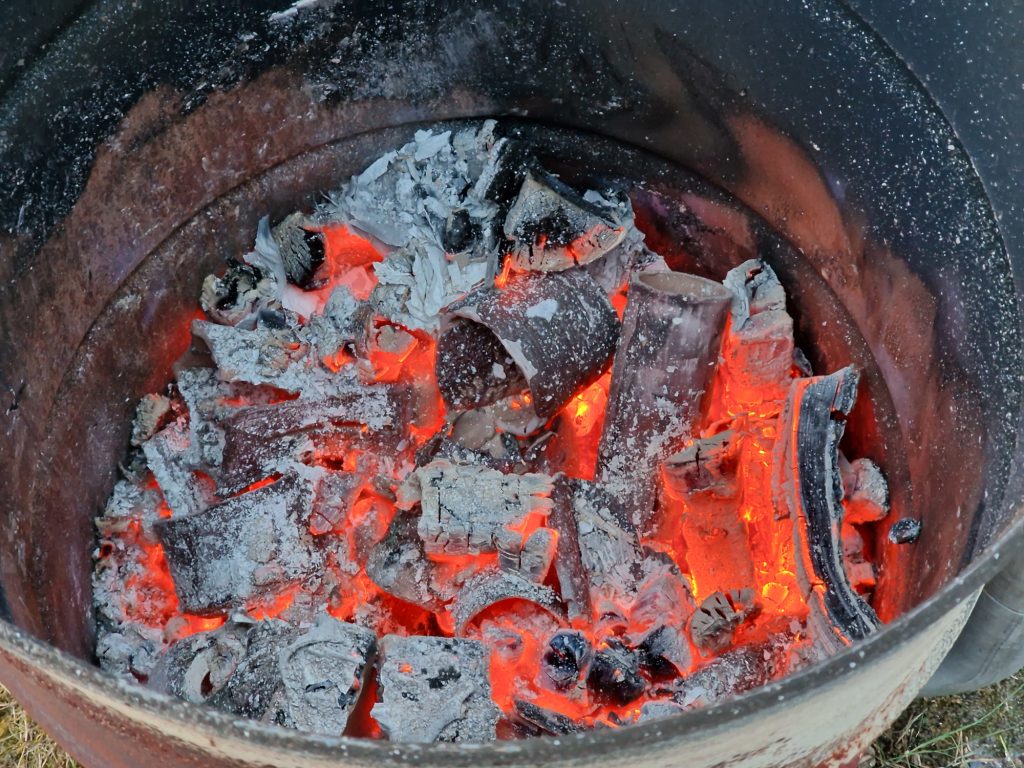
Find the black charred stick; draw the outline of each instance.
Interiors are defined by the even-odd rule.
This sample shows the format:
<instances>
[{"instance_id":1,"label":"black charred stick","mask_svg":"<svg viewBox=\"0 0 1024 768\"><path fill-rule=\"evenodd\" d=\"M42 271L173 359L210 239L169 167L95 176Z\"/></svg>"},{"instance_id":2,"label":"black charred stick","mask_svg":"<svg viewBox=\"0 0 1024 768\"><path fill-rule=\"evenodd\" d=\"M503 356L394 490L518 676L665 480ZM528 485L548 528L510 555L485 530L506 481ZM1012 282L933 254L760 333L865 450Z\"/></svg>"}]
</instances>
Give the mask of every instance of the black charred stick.
<instances>
[{"instance_id":1,"label":"black charred stick","mask_svg":"<svg viewBox=\"0 0 1024 768\"><path fill-rule=\"evenodd\" d=\"M779 435L773 460L778 506L793 518L797 560L797 574L803 584L810 609L808 621L815 647L826 656L854 640L863 638L878 630L879 620L873 609L852 588L844 564L844 553L841 533L844 515L844 493L838 448L845 426L845 420L856 400L859 375L852 366L831 375L794 380L780 422Z\"/></svg>"},{"instance_id":2,"label":"black charred stick","mask_svg":"<svg viewBox=\"0 0 1024 768\"><path fill-rule=\"evenodd\" d=\"M541 417L548 418L604 371L613 352L619 329L618 319L604 290L585 272L575 269L551 274L528 273L517 275L503 288L485 288L472 293L448 308L447 323L438 342L436 367L439 387L449 410L462 410L488 405L522 389L523 381L530 392L533 410Z\"/></svg>"},{"instance_id":3,"label":"black charred stick","mask_svg":"<svg viewBox=\"0 0 1024 768\"><path fill-rule=\"evenodd\" d=\"M682 446L701 414L701 403L719 353L719 342L732 294L719 283L683 273L662 272L638 274L631 282L621 337L615 355L605 423L598 452L597 478L624 504L633 524L642 534L652 528L657 478L662 460Z\"/></svg>"},{"instance_id":4,"label":"black charred stick","mask_svg":"<svg viewBox=\"0 0 1024 768\"><path fill-rule=\"evenodd\" d=\"M525 700L517 699L514 703L518 722L532 736L549 735L553 736L580 732L585 729L571 718L562 714L539 706Z\"/></svg>"}]
</instances>

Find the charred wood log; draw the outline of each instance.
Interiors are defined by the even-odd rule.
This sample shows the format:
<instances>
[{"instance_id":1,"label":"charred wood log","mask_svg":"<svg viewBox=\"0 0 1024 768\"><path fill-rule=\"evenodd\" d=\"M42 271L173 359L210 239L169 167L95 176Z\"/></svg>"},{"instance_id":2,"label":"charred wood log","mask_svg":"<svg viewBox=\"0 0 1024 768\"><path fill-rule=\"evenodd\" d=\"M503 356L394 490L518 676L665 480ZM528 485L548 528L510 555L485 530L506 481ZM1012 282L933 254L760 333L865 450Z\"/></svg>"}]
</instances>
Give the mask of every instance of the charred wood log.
<instances>
[{"instance_id":1,"label":"charred wood log","mask_svg":"<svg viewBox=\"0 0 1024 768\"><path fill-rule=\"evenodd\" d=\"M780 409L787 395L796 353L793 336L793 322L785 307L785 292L775 274L766 263L751 259L730 271L723 283L734 293L728 333L722 347L722 378L732 400L750 409L760 408L764 404Z\"/></svg>"},{"instance_id":2,"label":"charred wood log","mask_svg":"<svg viewBox=\"0 0 1024 768\"><path fill-rule=\"evenodd\" d=\"M689 627L690 635L694 645L704 653L719 653L731 645L735 631L744 622L756 616L760 611L760 606L756 601L755 594L752 588L733 589L728 592L714 592L705 598L691 617Z\"/></svg>"},{"instance_id":3,"label":"charred wood log","mask_svg":"<svg viewBox=\"0 0 1024 768\"><path fill-rule=\"evenodd\" d=\"M489 608L503 602L515 600L529 603L547 612L560 622L565 614L557 594L551 588L510 571L498 570L485 570L469 578L459 591L452 606L452 614L457 635L464 635L467 628L474 619Z\"/></svg>"},{"instance_id":4,"label":"charred wood log","mask_svg":"<svg viewBox=\"0 0 1024 768\"><path fill-rule=\"evenodd\" d=\"M524 179L517 198L505 219L504 232L512 245L507 255L516 270L559 271L590 262L602 257L622 241L632 223L631 209L627 200L610 201L595 192L580 194L554 176L534 164Z\"/></svg>"},{"instance_id":5,"label":"charred wood log","mask_svg":"<svg viewBox=\"0 0 1024 768\"><path fill-rule=\"evenodd\" d=\"M392 741L413 743L483 741L493 740L496 736L496 726L500 713L491 698L488 651L483 644L472 640L437 637L388 635L382 640L379 673L380 699L370 712Z\"/></svg>"},{"instance_id":6,"label":"charred wood log","mask_svg":"<svg viewBox=\"0 0 1024 768\"><path fill-rule=\"evenodd\" d=\"M643 533L652 529L658 470L663 459L681 448L701 414L701 401L719 353L719 339L732 294L721 285L692 275L665 273L644 273L632 279L623 324L623 332L616 351L603 433L599 445L597 479L623 502L634 526Z\"/></svg>"},{"instance_id":7,"label":"charred wood log","mask_svg":"<svg viewBox=\"0 0 1024 768\"><path fill-rule=\"evenodd\" d=\"M450 411L485 406L522 389L523 380L529 389L535 413L544 418L550 417L580 389L601 374L613 352L619 329L618 319L604 290L582 270L572 270L560 273L519 275L503 289L491 287L477 290L448 308L447 322L438 342L436 367L440 390Z\"/></svg>"},{"instance_id":8,"label":"charred wood log","mask_svg":"<svg viewBox=\"0 0 1024 768\"><path fill-rule=\"evenodd\" d=\"M168 506L175 515L185 516L198 514L214 501L212 489L193 471L191 445L188 430L175 421L156 434L142 446L146 461L158 484Z\"/></svg>"},{"instance_id":9,"label":"charred wood log","mask_svg":"<svg viewBox=\"0 0 1024 768\"><path fill-rule=\"evenodd\" d=\"M434 566L428 558L421 539L418 534L419 507L408 509L398 509L385 536L373 549L366 564L366 575L380 588L398 599L434 611L442 609L442 602L432 588Z\"/></svg>"},{"instance_id":10,"label":"charred wood log","mask_svg":"<svg viewBox=\"0 0 1024 768\"><path fill-rule=\"evenodd\" d=\"M516 723L526 736L555 736L581 732L586 729L570 717L521 699L514 700Z\"/></svg>"},{"instance_id":11,"label":"charred wood log","mask_svg":"<svg viewBox=\"0 0 1024 768\"><path fill-rule=\"evenodd\" d=\"M373 632L357 625L341 622L323 613L311 628L279 651L278 662L283 688L283 710L287 725L303 731L327 735L341 735L364 687L376 645L376 638Z\"/></svg>"},{"instance_id":12,"label":"charred wood log","mask_svg":"<svg viewBox=\"0 0 1024 768\"><path fill-rule=\"evenodd\" d=\"M535 474L507 475L485 467L457 465L444 460L438 460L414 470L401 489L399 504L408 508L418 502L422 508L418 529L427 553L460 555L502 551L506 553L523 551L523 532L516 529L532 515L546 518L551 507L552 482L550 477Z\"/></svg>"},{"instance_id":13,"label":"charred wood log","mask_svg":"<svg viewBox=\"0 0 1024 768\"><path fill-rule=\"evenodd\" d=\"M754 583L753 562L745 524L741 515L741 495L736 474L738 461L736 435L730 430L708 438L694 440L686 449L666 459L663 468L664 496L662 516L679 514L678 528L686 544L686 562L690 573L703 589L711 591L740 589Z\"/></svg>"},{"instance_id":14,"label":"charred wood log","mask_svg":"<svg viewBox=\"0 0 1024 768\"><path fill-rule=\"evenodd\" d=\"M847 367L832 375L793 380L779 429L780 437L776 445L774 460L778 507L793 517L798 576L803 584L810 610L808 624L814 645L823 655L834 653L854 640L863 638L875 632L880 622L873 609L852 588L845 570L842 537L844 492L839 459L838 445L844 431L845 421L855 402L859 375L853 367Z\"/></svg>"},{"instance_id":15,"label":"charred wood log","mask_svg":"<svg viewBox=\"0 0 1024 768\"><path fill-rule=\"evenodd\" d=\"M274 483L210 507L204 511L160 520L154 523L154 529L164 549L182 611L201 615L219 612L268 594L287 584L309 578L323 567L323 555L308 530L312 493L310 484L296 476L286 476Z\"/></svg>"}]
</instances>

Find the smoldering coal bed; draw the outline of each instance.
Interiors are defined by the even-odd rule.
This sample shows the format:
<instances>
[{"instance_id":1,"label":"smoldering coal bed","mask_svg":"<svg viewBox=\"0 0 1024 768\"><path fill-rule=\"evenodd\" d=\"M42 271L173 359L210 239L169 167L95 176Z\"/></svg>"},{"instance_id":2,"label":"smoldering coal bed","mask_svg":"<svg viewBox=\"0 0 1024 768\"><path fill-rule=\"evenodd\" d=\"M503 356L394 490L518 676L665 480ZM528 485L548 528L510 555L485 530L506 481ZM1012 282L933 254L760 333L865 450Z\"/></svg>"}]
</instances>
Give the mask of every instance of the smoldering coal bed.
<instances>
[{"instance_id":1,"label":"smoldering coal bed","mask_svg":"<svg viewBox=\"0 0 1024 768\"><path fill-rule=\"evenodd\" d=\"M193 702L304 731L412 741L476 741L620 727L713 703L784 675L875 632L873 541L880 526L910 544L915 521L892 521L885 474L874 462L839 448L858 393L858 368L816 372L796 344L786 290L766 260L737 260L721 282L687 268L686 243L665 244L659 217L687 215L683 208L635 207L645 189L614 181L574 183L491 121L468 128L423 131L327 196L315 210L261 223L252 249L203 282L192 346L166 390L141 400L120 481L99 524L94 596L100 628L97 654L104 669Z\"/></svg>"}]
</instances>

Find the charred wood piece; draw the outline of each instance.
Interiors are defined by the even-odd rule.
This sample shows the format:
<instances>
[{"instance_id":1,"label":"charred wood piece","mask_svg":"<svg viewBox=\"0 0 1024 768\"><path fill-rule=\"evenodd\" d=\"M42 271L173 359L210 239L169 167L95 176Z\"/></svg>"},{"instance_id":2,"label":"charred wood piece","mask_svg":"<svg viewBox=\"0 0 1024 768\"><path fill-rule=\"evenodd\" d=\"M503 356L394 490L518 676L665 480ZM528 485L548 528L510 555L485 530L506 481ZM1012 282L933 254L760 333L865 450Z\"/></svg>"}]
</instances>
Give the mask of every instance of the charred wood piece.
<instances>
[{"instance_id":1,"label":"charred wood piece","mask_svg":"<svg viewBox=\"0 0 1024 768\"><path fill-rule=\"evenodd\" d=\"M419 502L422 509L418 529L427 553L462 555L501 551L508 553L521 551L523 547L523 534L514 529L531 515L547 516L551 506L552 481L548 476L534 474L508 475L485 467L456 465L444 460L437 460L414 471L403 486L398 503L407 507Z\"/></svg>"},{"instance_id":2,"label":"charred wood piece","mask_svg":"<svg viewBox=\"0 0 1024 768\"><path fill-rule=\"evenodd\" d=\"M692 664L692 655L686 635L675 625L662 624L647 633L637 648L640 658L641 668L653 679L673 679L686 672Z\"/></svg>"},{"instance_id":3,"label":"charred wood piece","mask_svg":"<svg viewBox=\"0 0 1024 768\"><path fill-rule=\"evenodd\" d=\"M562 596L571 619L581 618L590 621L596 608L605 597L624 598L636 589L637 569L644 557L638 538L618 501L594 483L560 476L555 481L552 507L548 525L559 532L554 563Z\"/></svg>"},{"instance_id":4,"label":"charred wood piece","mask_svg":"<svg viewBox=\"0 0 1024 768\"><path fill-rule=\"evenodd\" d=\"M323 233L308 226L305 216L300 213L292 213L272 229L272 236L278 247L288 282L305 289L314 287L314 277L325 258L325 243Z\"/></svg>"},{"instance_id":5,"label":"charred wood piece","mask_svg":"<svg viewBox=\"0 0 1024 768\"><path fill-rule=\"evenodd\" d=\"M350 623L343 623L323 613L312 628L280 650L278 663L283 685L283 708L288 725L303 731L327 735L341 735L364 687L376 645L376 636L369 630Z\"/></svg>"},{"instance_id":6,"label":"charred wood piece","mask_svg":"<svg viewBox=\"0 0 1024 768\"><path fill-rule=\"evenodd\" d=\"M366 564L366 574L376 585L389 594L401 600L434 611L440 610L442 606L439 598L432 589L434 567L427 555L418 533L419 508L406 510L398 509L384 537L373 549Z\"/></svg>"},{"instance_id":7,"label":"charred wood piece","mask_svg":"<svg viewBox=\"0 0 1024 768\"><path fill-rule=\"evenodd\" d=\"M627 704L643 694L647 684L640 672L640 655L616 638L609 638L602 643L595 652L587 677L588 688L599 698L604 698L621 705Z\"/></svg>"},{"instance_id":8,"label":"charred wood piece","mask_svg":"<svg viewBox=\"0 0 1024 768\"><path fill-rule=\"evenodd\" d=\"M302 332L303 338L316 350L321 363L329 363L330 359L349 346L361 344L367 334L367 327L372 315L372 308L368 302L356 300L347 286L339 286L333 290L322 312L311 317Z\"/></svg>"},{"instance_id":9,"label":"charred wood piece","mask_svg":"<svg viewBox=\"0 0 1024 768\"><path fill-rule=\"evenodd\" d=\"M785 673L787 664L787 651L792 639L775 636L766 642L727 651L693 673L667 686L673 701L685 711L711 705L763 685Z\"/></svg>"},{"instance_id":10,"label":"charred wood piece","mask_svg":"<svg viewBox=\"0 0 1024 768\"><path fill-rule=\"evenodd\" d=\"M810 610L808 621L814 645L825 654L835 652L853 640L864 638L878 629L879 621L873 609L852 588L844 566L844 550L841 535L844 514L843 501L844 496L838 446L844 431L845 421L855 402L859 375L852 366L831 375L794 380L780 424L774 459L775 486L777 490L777 505L794 519L794 541L797 551L797 574L804 587Z\"/></svg>"},{"instance_id":11,"label":"charred wood piece","mask_svg":"<svg viewBox=\"0 0 1024 768\"><path fill-rule=\"evenodd\" d=\"M308 530L313 490L308 482L293 475L284 477L272 484L228 500L197 513L158 520L154 529L164 549L182 611L201 615L219 612L266 595L287 584L308 578L319 572L323 565L323 555Z\"/></svg>"},{"instance_id":12,"label":"charred wood piece","mask_svg":"<svg viewBox=\"0 0 1024 768\"><path fill-rule=\"evenodd\" d=\"M207 344L221 377L229 381L238 381L260 385L269 385L291 392L303 391L315 383L312 367L315 363L308 345L304 343L297 332L291 329L272 329L262 328L249 330L196 320L192 325L192 332Z\"/></svg>"},{"instance_id":13,"label":"charred wood piece","mask_svg":"<svg viewBox=\"0 0 1024 768\"><path fill-rule=\"evenodd\" d=\"M772 269L762 261L750 260L731 270L723 282L734 294L730 317L729 333L723 346L723 373L727 388L736 400L752 408L766 402L780 408L787 395L796 353L793 335L793 321L785 307L785 291Z\"/></svg>"},{"instance_id":14,"label":"charred wood piece","mask_svg":"<svg viewBox=\"0 0 1024 768\"><path fill-rule=\"evenodd\" d=\"M717 592L708 595L701 603L691 618L689 628L691 638L695 646L705 653L719 653L731 644L736 629L745 621L757 615L760 611L760 606L756 601L754 591L749 588L731 590L727 593Z\"/></svg>"},{"instance_id":15,"label":"charred wood piece","mask_svg":"<svg viewBox=\"0 0 1024 768\"><path fill-rule=\"evenodd\" d=\"M531 603L550 614L558 620L562 619L564 612L557 594L551 588L528 579L514 572L499 570L485 570L469 578L458 592L451 609L457 635L464 635L467 628L475 618L492 606L511 600Z\"/></svg>"},{"instance_id":16,"label":"charred wood piece","mask_svg":"<svg viewBox=\"0 0 1024 768\"><path fill-rule=\"evenodd\" d=\"M248 622L231 621L213 631L199 633L183 639L170 646L156 661L150 677L150 684L156 689L193 703L202 703L220 691L224 687L246 655L247 637L253 625Z\"/></svg>"},{"instance_id":17,"label":"charred wood piece","mask_svg":"<svg viewBox=\"0 0 1024 768\"><path fill-rule=\"evenodd\" d=\"M626 235L630 208L628 201L610 202L598 193L590 192L581 195L564 183L535 164L526 174L516 200L505 219L503 231L512 244L507 256L517 271L560 271L598 259L621 242Z\"/></svg>"},{"instance_id":18,"label":"charred wood piece","mask_svg":"<svg viewBox=\"0 0 1024 768\"><path fill-rule=\"evenodd\" d=\"M379 671L380 699L370 712L392 741L414 743L483 741L494 740L500 712L491 699L488 651L483 644L472 640L437 637L388 635L381 641Z\"/></svg>"},{"instance_id":19,"label":"charred wood piece","mask_svg":"<svg viewBox=\"0 0 1024 768\"><path fill-rule=\"evenodd\" d=\"M186 428L174 422L149 439L142 447L148 467L152 471L167 504L174 515L185 516L198 514L213 502L212 491L192 469L192 455L189 434Z\"/></svg>"},{"instance_id":20,"label":"charred wood piece","mask_svg":"<svg viewBox=\"0 0 1024 768\"><path fill-rule=\"evenodd\" d=\"M316 483L310 518L310 532L315 535L321 535L339 529L346 519L363 485L364 478L357 473L324 471Z\"/></svg>"},{"instance_id":21,"label":"charred wood piece","mask_svg":"<svg viewBox=\"0 0 1024 768\"><path fill-rule=\"evenodd\" d=\"M730 430L708 438L697 439L684 450L668 458L663 465L664 499L662 515L671 514L679 508L679 529L687 546L686 562L690 572L698 583L711 590L739 589L754 582L753 561L746 526L741 515L741 495L737 478L738 446L734 433Z\"/></svg>"},{"instance_id":22,"label":"charred wood piece","mask_svg":"<svg viewBox=\"0 0 1024 768\"><path fill-rule=\"evenodd\" d=\"M132 432L130 441L132 446L140 446L155 435L159 430L166 426L171 416L171 402L169 398L158 394L147 394L140 400L132 427Z\"/></svg>"},{"instance_id":23,"label":"charred wood piece","mask_svg":"<svg viewBox=\"0 0 1024 768\"><path fill-rule=\"evenodd\" d=\"M517 724L525 731L525 735L540 736L544 735L555 736L581 732L585 729L571 718L562 714L539 706L533 703L517 698L514 702Z\"/></svg>"},{"instance_id":24,"label":"charred wood piece","mask_svg":"<svg viewBox=\"0 0 1024 768\"><path fill-rule=\"evenodd\" d=\"M231 326L251 327L260 309L279 306L277 299L277 287L273 277L256 266L232 259L228 263L227 270L223 276L208 275L204 280L200 297L200 306L212 320L220 324Z\"/></svg>"},{"instance_id":25,"label":"charred wood piece","mask_svg":"<svg viewBox=\"0 0 1024 768\"><path fill-rule=\"evenodd\" d=\"M657 483L661 462L690 437L701 414L701 402L719 355L719 341L732 294L720 284L691 275L667 272L638 274L631 282L621 337L615 354L605 421L598 452L597 479L623 502L634 526L643 533L652 529Z\"/></svg>"},{"instance_id":26,"label":"charred wood piece","mask_svg":"<svg viewBox=\"0 0 1024 768\"><path fill-rule=\"evenodd\" d=\"M221 689L208 698L208 703L214 707L247 718L284 725L282 680L280 666L280 650L295 639L300 631L283 621L272 620L258 623L246 634L246 644L244 656Z\"/></svg>"},{"instance_id":27,"label":"charred wood piece","mask_svg":"<svg viewBox=\"0 0 1024 768\"><path fill-rule=\"evenodd\" d=\"M518 574L534 582L543 583L554 561L557 547L557 534L550 528L538 528L524 540L520 549L507 551L499 550L499 566L504 570Z\"/></svg>"},{"instance_id":28,"label":"charred wood piece","mask_svg":"<svg viewBox=\"0 0 1024 768\"><path fill-rule=\"evenodd\" d=\"M554 689L561 691L567 690L577 685L581 676L588 666L593 655L593 650L587 638L581 631L565 630L557 633L550 639L542 660L542 669L546 679Z\"/></svg>"},{"instance_id":29,"label":"charred wood piece","mask_svg":"<svg viewBox=\"0 0 1024 768\"><path fill-rule=\"evenodd\" d=\"M922 529L922 525L921 521L913 518L902 518L894 523L890 528L888 534L889 541L895 544L905 544L915 542L920 536Z\"/></svg>"},{"instance_id":30,"label":"charred wood piece","mask_svg":"<svg viewBox=\"0 0 1024 768\"><path fill-rule=\"evenodd\" d=\"M577 391L601 374L612 355L619 330L618 318L605 292L593 279L579 269L549 274L530 273L518 275L503 288L488 287L475 291L448 308L446 324L438 341L436 370L440 389L449 410L465 410L493 403L521 389L523 379L529 388L534 412L545 419L559 410Z\"/></svg>"},{"instance_id":31,"label":"charred wood piece","mask_svg":"<svg viewBox=\"0 0 1024 768\"><path fill-rule=\"evenodd\" d=\"M889 491L887 482L879 467L871 459L861 458L842 465L842 474L844 490L845 522L856 525L882 520L889 513Z\"/></svg>"}]
</instances>

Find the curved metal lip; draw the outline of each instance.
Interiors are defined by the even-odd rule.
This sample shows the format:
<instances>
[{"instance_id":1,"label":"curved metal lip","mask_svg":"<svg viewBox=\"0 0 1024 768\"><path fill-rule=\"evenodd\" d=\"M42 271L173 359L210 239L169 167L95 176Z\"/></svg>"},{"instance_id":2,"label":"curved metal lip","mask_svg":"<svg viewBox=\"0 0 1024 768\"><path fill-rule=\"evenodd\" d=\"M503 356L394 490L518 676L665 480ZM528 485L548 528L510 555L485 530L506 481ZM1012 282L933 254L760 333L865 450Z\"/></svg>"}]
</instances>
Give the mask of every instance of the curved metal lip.
<instances>
[{"instance_id":1,"label":"curved metal lip","mask_svg":"<svg viewBox=\"0 0 1024 768\"><path fill-rule=\"evenodd\" d=\"M498 764L515 761L527 754L531 760L557 760L591 753L603 755L671 742L731 724L735 721L780 705L789 706L793 701L814 691L823 680L833 685L856 673L856 668L886 654L940 619L981 587L999 570L1001 552L1024 542L1024 518L1020 518L973 564L935 595L864 640L850 646L831 658L763 687L709 707L660 720L619 729L605 729L559 737L475 744L436 744L410 745L356 738L311 735L239 718L197 706L115 679L99 669L22 632L9 622L0 622L0 646L42 668L72 678L77 685L92 689L125 705L191 728L199 727L219 735L231 730L264 746L329 758L342 754L349 758L388 763L429 760L444 764L469 759L475 764Z\"/></svg>"}]
</instances>

